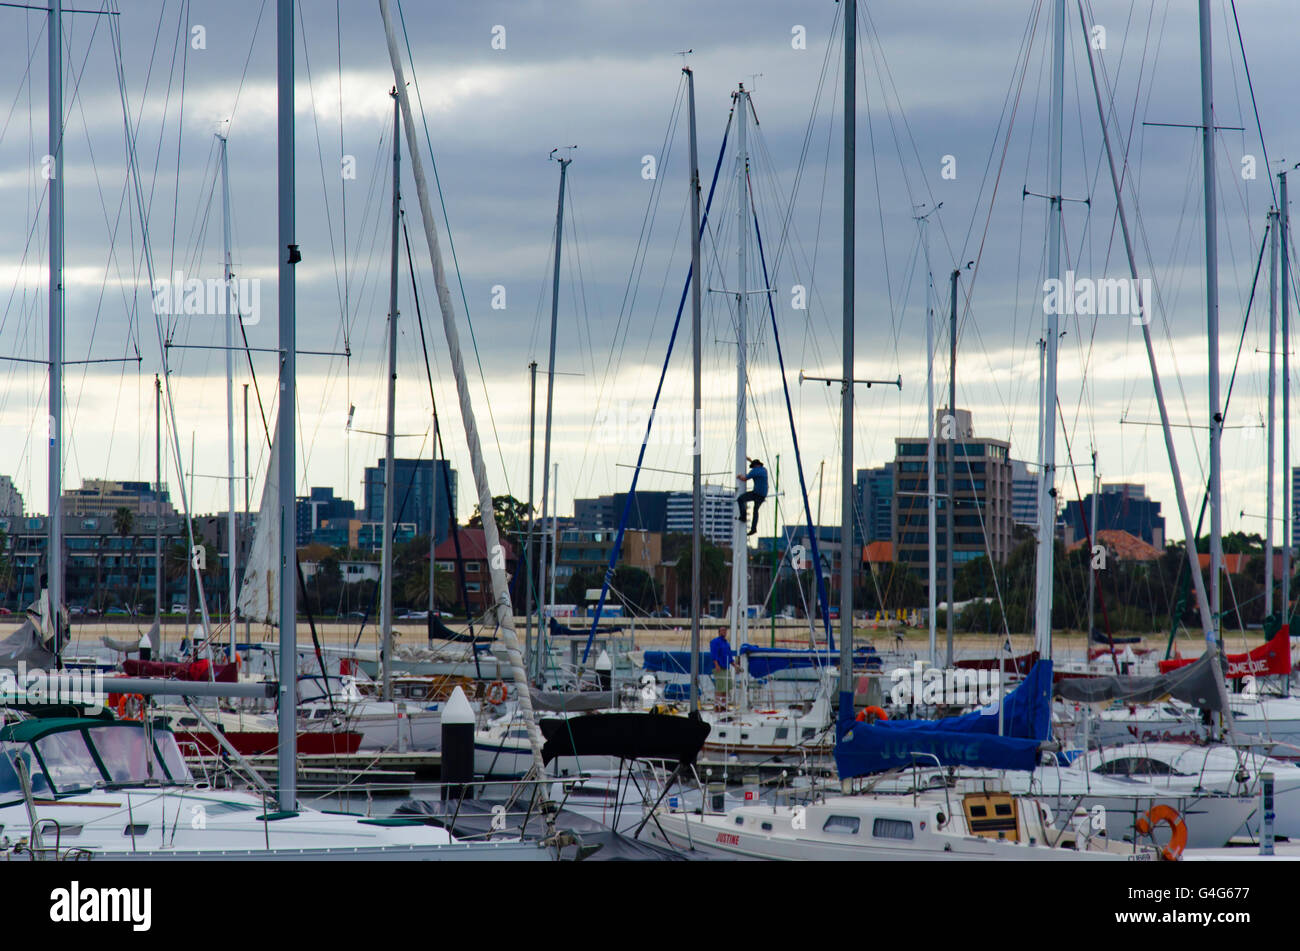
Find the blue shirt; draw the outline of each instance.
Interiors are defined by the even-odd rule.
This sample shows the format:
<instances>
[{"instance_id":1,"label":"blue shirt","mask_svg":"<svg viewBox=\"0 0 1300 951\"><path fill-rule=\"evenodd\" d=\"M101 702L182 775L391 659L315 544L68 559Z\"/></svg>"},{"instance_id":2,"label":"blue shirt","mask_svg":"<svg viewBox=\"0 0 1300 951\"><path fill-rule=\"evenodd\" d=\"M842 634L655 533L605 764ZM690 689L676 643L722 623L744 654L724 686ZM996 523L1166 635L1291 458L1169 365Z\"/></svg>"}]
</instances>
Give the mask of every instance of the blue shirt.
<instances>
[{"instance_id":1,"label":"blue shirt","mask_svg":"<svg viewBox=\"0 0 1300 951\"><path fill-rule=\"evenodd\" d=\"M724 669L729 667L736 655L731 648L728 640L719 634L710 643L710 655L714 664Z\"/></svg>"},{"instance_id":2,"label":"blue shirt","mask_svg":"<svg viewBox=\"0 0 1300 951\"><path fill-rule=\"evenodd\" d=\"M753 481L753 491L758 495L765 498L768 491L768 477L766 469L761 466L756 466L751 469L746 478Z\"/></svg>"}]
</instances>

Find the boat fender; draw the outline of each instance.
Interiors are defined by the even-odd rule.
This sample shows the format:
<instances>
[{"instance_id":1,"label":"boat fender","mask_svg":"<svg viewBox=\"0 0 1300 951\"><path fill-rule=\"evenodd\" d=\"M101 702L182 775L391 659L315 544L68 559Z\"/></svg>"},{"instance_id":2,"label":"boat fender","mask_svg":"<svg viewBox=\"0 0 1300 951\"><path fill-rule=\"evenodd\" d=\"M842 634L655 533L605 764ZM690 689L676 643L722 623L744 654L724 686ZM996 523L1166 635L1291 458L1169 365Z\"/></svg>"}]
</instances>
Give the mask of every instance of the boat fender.
<instances>
[{"instance_id":1,"label":"boat fender","mask_svg":"<svg viewBox=\"0 0 1300 951\"><path fill-rule=\"evenodd\" d=\"M1179 813L1168 805L1158 804L1136 820L1135 827L1138 832L1144 835L1151 835L1155 825L1163 822L1168 824L1173 832L1169 844L1161 849L1161 858L1167 861L1176 861L1181 857L1187 841L1187 828Z\"/></svg>"}]
</instances>

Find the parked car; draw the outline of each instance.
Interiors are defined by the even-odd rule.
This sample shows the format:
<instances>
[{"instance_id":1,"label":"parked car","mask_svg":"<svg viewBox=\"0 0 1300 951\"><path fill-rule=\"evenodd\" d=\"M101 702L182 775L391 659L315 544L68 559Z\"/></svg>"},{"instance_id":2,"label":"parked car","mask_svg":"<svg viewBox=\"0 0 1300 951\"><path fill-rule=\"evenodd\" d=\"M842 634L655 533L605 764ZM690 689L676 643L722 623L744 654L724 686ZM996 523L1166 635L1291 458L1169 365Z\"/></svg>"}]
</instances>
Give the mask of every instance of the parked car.
<instances>
[{"instance_id":1,"label":"parked car","mask_svg":"<svg viewBox=\"0 0 1300 951\"><path fill-rule=\"evenodd\" d=\"M126 608L122 607L110 607L104 611L104 617L126 617L131 615Z\"/></svg>"}]
</instances>

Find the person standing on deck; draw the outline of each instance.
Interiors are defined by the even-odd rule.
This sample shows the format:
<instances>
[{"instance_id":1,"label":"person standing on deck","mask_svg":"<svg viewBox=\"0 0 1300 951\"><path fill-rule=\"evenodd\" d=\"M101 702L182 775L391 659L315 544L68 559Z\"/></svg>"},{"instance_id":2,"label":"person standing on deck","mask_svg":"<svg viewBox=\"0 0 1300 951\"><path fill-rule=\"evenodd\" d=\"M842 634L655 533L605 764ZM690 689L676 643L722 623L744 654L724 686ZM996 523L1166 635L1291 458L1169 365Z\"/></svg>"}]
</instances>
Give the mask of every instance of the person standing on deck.
<instances>
[{"instance_id":1,"label":"person standing on deck","mask_svg":"<svg viewBox=\"0 0 1300 951\"><path fill-rule=\"evenodd\" d=\"M731 673L732 667L739 673L740 667L738 658L728 642L728 629L724 627L719 629L719 634L710 643L710 654L713 666L712 675L715 687L715 709L725 709L727 695L730 689Z\"/></svg>"},{"instance_id":2,"label":"person standing on deck","mask_svg":"<svg viewBox=\"0 0 1300 951\"><path fill-rule=\"evenodd\" d=\"M761 461L757 459L751 459L749 474L737 474L737 480L743 483L752 480L753 488L740 494L737 498L738 512L738 520L742 523L746 521L746 507L748 502L754 502L754 508L752 525L747 534L751 536L757 533L758 527L759 510L767 495L768 489L768 474Z\"/></svg>"}]
</instances>

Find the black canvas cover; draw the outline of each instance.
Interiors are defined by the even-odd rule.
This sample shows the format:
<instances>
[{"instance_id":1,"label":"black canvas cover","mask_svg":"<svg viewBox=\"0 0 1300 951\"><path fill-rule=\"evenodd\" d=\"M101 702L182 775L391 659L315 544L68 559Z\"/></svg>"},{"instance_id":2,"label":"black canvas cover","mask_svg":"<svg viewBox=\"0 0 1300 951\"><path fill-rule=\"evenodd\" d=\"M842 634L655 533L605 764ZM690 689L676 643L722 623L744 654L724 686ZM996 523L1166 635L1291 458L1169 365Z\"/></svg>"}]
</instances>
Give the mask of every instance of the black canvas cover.
<instances>
[{"instance_id":1,"label":"black canvas cover","mask_svg":"<svg viewBox=\"0 0 1300 951\"><path fill-rule=\"evenodd\" d=\"M546 741L543 747L543 759L547 764L559 756L582 756L605 755L628 759L647 759L686 763L694 762L711 729L696 713L686 716L648 712L594 713L562 719L543 719L540 728Z\"/></svg>"}]
</instances>

